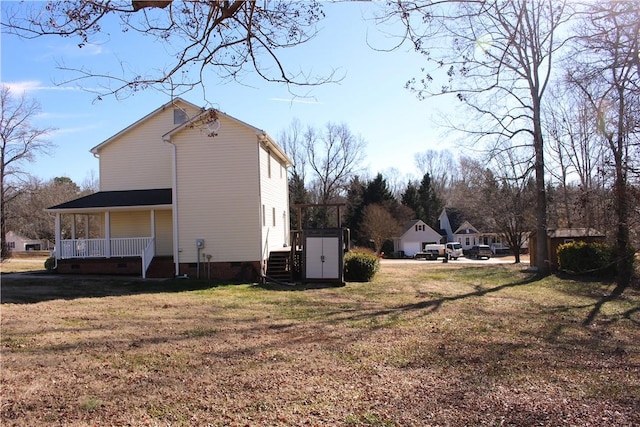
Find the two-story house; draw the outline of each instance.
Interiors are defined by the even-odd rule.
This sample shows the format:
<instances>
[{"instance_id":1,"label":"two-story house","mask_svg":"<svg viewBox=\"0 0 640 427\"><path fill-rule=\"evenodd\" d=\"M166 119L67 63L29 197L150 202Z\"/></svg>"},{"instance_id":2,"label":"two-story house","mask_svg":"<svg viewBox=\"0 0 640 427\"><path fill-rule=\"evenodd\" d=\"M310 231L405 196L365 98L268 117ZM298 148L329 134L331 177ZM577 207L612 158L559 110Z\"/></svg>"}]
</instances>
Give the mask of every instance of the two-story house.
<instances>
[{"instance_id":1,"label":"two-story house","mask_svg":"<svg viewBox=\"0 0 640 427\"><path fill-rule=\"evenodd\" d=\"M190 276L254 281L263 275L269 253L289 244L289 217L287 167L292 163L282 149L264 131L219 111L200 107L179 98L167 103L91 149L91 153L99 159L99 192L49 208L56 218L56 255L58 271L64 273L143 274L155 277ZM71 235L62 236L60 220L63 215L73 215ZM98 224L99 235L90 235L89 220Z\"/></svg>"}]
</instances>

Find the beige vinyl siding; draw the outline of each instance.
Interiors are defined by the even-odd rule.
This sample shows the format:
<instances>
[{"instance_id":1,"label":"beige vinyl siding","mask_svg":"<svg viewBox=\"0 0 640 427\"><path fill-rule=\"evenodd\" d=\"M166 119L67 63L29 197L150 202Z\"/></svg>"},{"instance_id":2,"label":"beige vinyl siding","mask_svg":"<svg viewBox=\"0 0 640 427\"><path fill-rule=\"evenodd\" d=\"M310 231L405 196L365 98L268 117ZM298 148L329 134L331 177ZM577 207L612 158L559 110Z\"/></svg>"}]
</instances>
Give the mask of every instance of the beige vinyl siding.
<instances>
[{"instance_id":1,"label":"beige vinyl siding","mask_svg":"<svg viewBox=\"0 0 640 427\"><path fill-rule=\"evenodd\" d=\"M137 237L149 237L152 235L151 228L151 215L150 211L130 211L126 212L112 212L110 215L110 223L111 237L114 238Z\"/></svg>"},{"instance_id":2,"label":"beige vinyl siding","mask_svg":"<svg viewBox=\"0 0 640 427\"><path fill-rule=\"evenodd\" d=\"M174 108L169 107L134 127L100 149L99 153L100 163L100 190L103 191L166 188L172 188L172 148L162 140L162 136L177 126L174 122ZM194 115L200 112L192 108L187 114Z\"/></svg>"},{"instance_id":3,"label":"beige vinyl siding","mask_svg":"<svg viewBox=\"0 0 640 427\"><path fill-rule=\"evenodd\" d=\"M156 245L156 255L161 256L169 256L173 255L173 233L172 212L169 210L163 210L159 211L155 211Z\"/></svg>"},{"instance_id":4,"label":"beige vinyl siding","mask_svg":"<svg viewBox=\"0 0 640 427\"><path fill-rule=\"evenodd\" d=\"M216 137L210 138L195 129L187 128L173 136L177 149L177 188L180 262L197 262L196 239L205 239L205 247L200 253L212 255L212 262L255 261L260 259L260 210L257 145L257 138L255 131L221 116L221 127Z\"/></svg>"},{"instance_id":5,"label":"beige vinyl siding","mask_svg":"<svg viewBox=\"0 0 640 427\"><path fill-rule=\"evenodd\" d=\"M289 245L289 231L288 192L288 185L286 177L286 169L268 148L259 145L260 171L261 204L265 206L267 218L262 227L262 238L263 250L266 255L269 251ZM268 173L271 168L271 174ZM269 162L271 165L269 169Z\"/></svg>"},{"instance_id":6,"label":"beige vinyl siding","mask_svg":"<svg viewBox=\"0 0 640 427\"><path fill-rule=\"evenodd\" d=\"M141 211L113 212L110 213L110 229L112 238L143 237L151 237L151 211L139 210ZM173 233L172 210L155 210L155 217L156 255L161 256L173 256ZM105 225L104 222L105 216L101 214L100 218L101 236L104 236Z\"/></svg>"}]
</instances>

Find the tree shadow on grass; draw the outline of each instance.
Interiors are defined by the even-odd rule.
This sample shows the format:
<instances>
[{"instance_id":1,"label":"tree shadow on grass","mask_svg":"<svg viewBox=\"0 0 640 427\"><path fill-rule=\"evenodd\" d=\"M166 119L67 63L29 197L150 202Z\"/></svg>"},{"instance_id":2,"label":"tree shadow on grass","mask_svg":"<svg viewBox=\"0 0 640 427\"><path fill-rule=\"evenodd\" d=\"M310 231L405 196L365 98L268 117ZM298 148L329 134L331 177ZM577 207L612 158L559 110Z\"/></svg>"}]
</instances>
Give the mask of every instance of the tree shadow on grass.
<instances>
[{"instance_id":1,"label":"tree shadow on grass","mask_svg":"<svg viewBox=\"0 0 640 427\"><path fill-rule=\"evenodd\" d=\"M620 298L627 287L623 285L617 285L611 293L602 297L595 303L587 316L583 322L583 326L587 326L593 323L596 318L601 311L603 306L607 303L615 300ZM640 311L640 306L630 310L622 315L632 321L631 316L634 312Z\"/></svg>"},{"instance_id":2,"label":"tree shadow on grass","mask_svg":"<svg viewBox=\"0 0 640 427\"><path fill-rule=\"evenodd\" d=\"M488 294L495 293L505 289L528 285L544 278L538 275L533 275L524 279L488 288L478 288L477 286L475 291L456 295L443 297L421 301L416 303L403 305L373 312L359 314L349 318L352 320L360 320L382 316L397 314L403 312L418 311L422 311L426 314L434 313L442 307L445 303L457 301L475 297L482 297Z\"/></svg>"},{"instance_id":3,"label":"tree shadow on grass","mask_svg":"<svg viewBox=\"0 0 640 427\"><path fill-rule=\"evenodd\" d=\"M585 286L580 289L573 288L566 291L568 293L574 295L580 295L591 298L597 299L597 301L582 308L593 306L582 323L583 327L591 325L602 311L605 304L622 299L624 293L627 289L637 287L638 283L633 283L629 285L623 285L617 284L611 292L605 293L603 283L609 288L614 282L609 282L600 277L571 275L561 272L556 275L561 278L567 280L571 280ZM640 307L635 307L620 315L636 323L638 323L632 319L632 315L640 311Z\"/></svg>"},{"instance_id":4,"label":"tree shadow on grass","mask_svg":"<svg viewBox=\"0 0 640 427\"><path fill-rule=\"evenodd\" d=\"M54 300L71 300L79 298L93 298L147 294L179 292L210 289L228 283L208 280L188 279L143 279L139 277L119 276L78 276L43 274L12 274L2 276L1 283L0 303L28 304Z\"/></svg>"}]
</instances>

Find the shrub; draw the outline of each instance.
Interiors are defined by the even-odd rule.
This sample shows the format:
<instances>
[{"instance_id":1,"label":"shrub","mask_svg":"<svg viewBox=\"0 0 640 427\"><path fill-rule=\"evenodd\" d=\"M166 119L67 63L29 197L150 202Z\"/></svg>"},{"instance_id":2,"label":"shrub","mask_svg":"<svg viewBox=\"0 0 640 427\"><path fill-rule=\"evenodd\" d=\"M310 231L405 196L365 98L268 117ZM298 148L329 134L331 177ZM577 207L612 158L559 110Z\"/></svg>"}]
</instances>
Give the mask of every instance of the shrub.
<instances>
[{"instance_id":1,"label":"shrub","mask_svg":"<svg viewBox=\"0 0 640 427\"><path fill-rule=\"evenodd\" d=\"M363 248L355 248L344 255L344 275L346 281L359 282L367 282L371 280L379 269L379 260L373 251Z\"/></svg>"},{"instance_id":2,"label":"shrub","mask_svg":"<svg viewBox=\"0 0 640 427\"><path fill-rule=\"evenodd\" d=\"M56 262L55 257L50 257L46 259L44 263L44 268L48 271L54 271L55 269Z\"/></svg>"},{"instance_id":3,"label":"shrub","mask_svg":"<svg viewBox=\"0 0 640 427\"><path fill-rule=\"evenodd\" d=\"M559 246L557 250L559 269L579 274L608 275L615 273L614 251L612 247L608 245L600 243L570 242Z\"/></svg>"}]
</instances>

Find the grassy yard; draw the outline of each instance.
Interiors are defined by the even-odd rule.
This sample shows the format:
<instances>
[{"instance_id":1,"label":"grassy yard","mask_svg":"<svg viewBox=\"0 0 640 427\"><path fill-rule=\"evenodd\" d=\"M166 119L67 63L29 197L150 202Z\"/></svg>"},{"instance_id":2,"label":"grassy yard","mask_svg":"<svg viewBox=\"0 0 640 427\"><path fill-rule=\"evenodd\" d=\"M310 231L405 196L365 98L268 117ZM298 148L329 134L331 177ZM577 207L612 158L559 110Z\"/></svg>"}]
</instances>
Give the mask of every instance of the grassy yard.
<instances>
[{"instance_id":1,"label":"grassy yard","mask_svg":"<svg viewBox=\"0 0 640 427\"><path fill-rule=\"evenodd\" d=\"M217 285L189 280L157 281L39 276L2 276L2 315L1 425L301 426L393 426L532 425L619 426L640 425L640 291L631 287L615 300L606 298L616 286L609 283L563 279L553 276L540 280L515 265L477 266L418 262L384 265L372 283L348 283L346 287L294 289L251 285Z\"/></svg>"}]
</instances>

